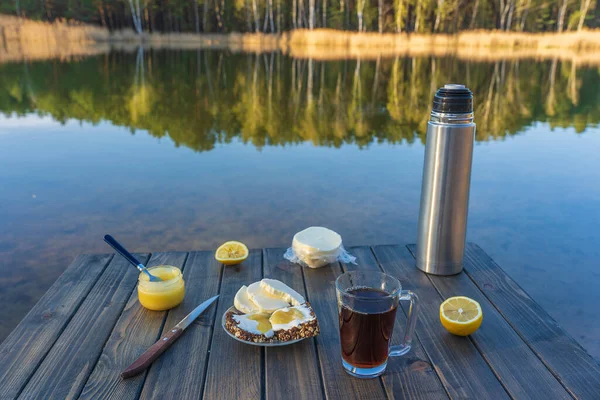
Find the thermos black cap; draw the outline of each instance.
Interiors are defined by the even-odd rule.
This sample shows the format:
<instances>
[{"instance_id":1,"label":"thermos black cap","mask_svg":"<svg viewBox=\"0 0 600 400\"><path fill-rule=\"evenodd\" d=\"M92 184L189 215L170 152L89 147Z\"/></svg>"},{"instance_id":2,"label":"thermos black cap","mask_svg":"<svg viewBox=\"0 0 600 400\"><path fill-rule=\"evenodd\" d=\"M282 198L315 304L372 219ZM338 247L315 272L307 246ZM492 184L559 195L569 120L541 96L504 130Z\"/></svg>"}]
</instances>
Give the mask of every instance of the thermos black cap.
<instances>
[{"instance_id":1,"label":"thermos black cap","mask_svg":"<svg viewBox=\"0 0 600 400\"><path fill-rule=\"evenodd\" d=\"M443 113L450 113L454 114L467 113L473 113L473 96L471 91L463 85L459 84L446 84L445 86L439 89L434 96L433 105L433 111Z\"/></svg>"}]
</instances>

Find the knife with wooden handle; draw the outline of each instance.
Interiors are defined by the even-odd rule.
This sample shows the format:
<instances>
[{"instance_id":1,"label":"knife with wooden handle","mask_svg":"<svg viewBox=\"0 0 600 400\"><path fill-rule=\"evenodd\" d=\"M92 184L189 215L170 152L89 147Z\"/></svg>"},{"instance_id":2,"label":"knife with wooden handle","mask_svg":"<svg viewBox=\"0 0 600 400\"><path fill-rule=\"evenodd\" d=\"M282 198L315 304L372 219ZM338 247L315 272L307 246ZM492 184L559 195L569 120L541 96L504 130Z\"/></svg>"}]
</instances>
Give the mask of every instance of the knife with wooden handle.
<instances>
[{"instance_id":1,"label":"knife with wooden handle","mask_svg":"<svg viewBox=\"0 0 600 400\"><path fill-rule=\"evenodd\" d=\"M121 377L124 379L130 378L137 375L146 369L171 345L180 337L184 330L208 308L219 296L217 295L207 300L198 306L191 312L180 322L171 329L153 345L141 355L128 367L121 373Z\"/></svg>"}]
</instances>

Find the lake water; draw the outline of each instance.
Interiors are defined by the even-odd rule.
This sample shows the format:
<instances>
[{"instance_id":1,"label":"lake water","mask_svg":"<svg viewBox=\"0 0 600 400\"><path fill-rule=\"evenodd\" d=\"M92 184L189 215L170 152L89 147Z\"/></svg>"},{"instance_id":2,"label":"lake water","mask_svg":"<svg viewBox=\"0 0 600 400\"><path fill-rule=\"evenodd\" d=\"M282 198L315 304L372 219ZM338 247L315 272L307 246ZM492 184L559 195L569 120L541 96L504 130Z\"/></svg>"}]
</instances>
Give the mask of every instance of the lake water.
<instances>
[{"instance_id":1,"label":"lake water","mask_svg":"<svg viewBox=\"0 0 600 400\"><path fill-rule=\"evenodd\" d=\"M79 252L110 252L101 237L109 232L134 251L213 249L226 240L238 239L253 247L287 247L294 233L310 225L324 225L341 233L347 245L415 242L426 125L434 90L445 83L462 82L474 90L477 130L467 239L480 245L596 357L600 359L600 269L600 157L600 68L557 61L508 60L490 63L460 61L453 58L411 58L325 62L292 59L278 54L235 54L213 51L149 51L134 53L115 53L68 62L48 61L0 65L0 197L0 341L7 335Z\"/></svg>"}]
</instances>

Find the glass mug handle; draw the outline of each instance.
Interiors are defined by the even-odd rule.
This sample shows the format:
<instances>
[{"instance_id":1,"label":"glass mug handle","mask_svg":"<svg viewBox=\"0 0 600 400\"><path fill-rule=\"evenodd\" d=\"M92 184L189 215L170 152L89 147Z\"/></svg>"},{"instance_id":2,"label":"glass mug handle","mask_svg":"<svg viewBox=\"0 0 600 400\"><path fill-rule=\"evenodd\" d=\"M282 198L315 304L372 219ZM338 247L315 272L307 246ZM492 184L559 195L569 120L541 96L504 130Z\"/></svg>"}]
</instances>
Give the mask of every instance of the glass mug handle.
<instances>
[{"instance_id":1,"label":"glass mug handle","mask_svg":"<svg viewBox=\"0 0 600 400\"><path fill-rule=\"evenodd\" d=\"M389 357L397 356L401 356L409 352L411 348L412 339L417 319L419 306L417 295L409 290L402 290L399 297L399 301L409 301L410 303L404 338L402 344L393 346L390 347Z\"/></svg>"}]
</instances>

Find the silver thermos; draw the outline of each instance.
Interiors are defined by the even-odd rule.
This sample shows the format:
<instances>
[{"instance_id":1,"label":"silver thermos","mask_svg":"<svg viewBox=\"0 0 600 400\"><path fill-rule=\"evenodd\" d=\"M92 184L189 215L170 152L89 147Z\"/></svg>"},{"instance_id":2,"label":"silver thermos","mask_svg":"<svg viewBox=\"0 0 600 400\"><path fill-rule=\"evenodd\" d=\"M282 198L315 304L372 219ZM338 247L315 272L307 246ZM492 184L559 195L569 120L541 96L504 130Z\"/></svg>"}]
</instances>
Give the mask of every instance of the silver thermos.
<instances>
[{"instance_id":1,"label":"silver thermos","mask_svg":"<svg viewBox=\"0 0 600 400\"><path fill-rule=\"evenodd\" d=\"M465 243L472 160L476 125L473 121L473 93L463 85L448 84L438 90L435 95L430 119L428 123L417 238L416 257L416 266L426 273L438 275L452 275L462 272Z\"/></svg>"}]
</instances>

